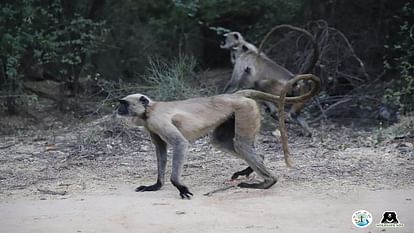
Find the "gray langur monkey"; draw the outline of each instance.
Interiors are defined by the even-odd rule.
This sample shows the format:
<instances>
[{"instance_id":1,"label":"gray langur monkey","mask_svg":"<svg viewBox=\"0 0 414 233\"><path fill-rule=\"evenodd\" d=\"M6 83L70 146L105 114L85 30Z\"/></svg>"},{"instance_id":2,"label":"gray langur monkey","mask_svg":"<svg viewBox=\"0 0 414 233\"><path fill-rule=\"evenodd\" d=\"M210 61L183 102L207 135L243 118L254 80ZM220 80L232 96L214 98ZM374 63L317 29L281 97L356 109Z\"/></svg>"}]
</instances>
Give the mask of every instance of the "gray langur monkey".
<instances>
[{"instance_id":1,"label":"gray langur monkey","mask_svg":"<svg viewBox=\"0 0 414 233\"><path fill-rule=\"evenodd\" d=\"M234 174L233 176L244 175L252 170L264 179L258 183L240 183L238 187L249 188L266 189L277 183L277 178L270 173L264 164L263 157L256 154L254 146L255 140L260 128L260 112L255 100L264 100L279 103L287 102L292 103L300 102L319 91L318 86L314 86L311 91L301 96L293 97L277 96L252 90L245 90L234 93L208 97L194 98L180 101L162 102L154 101L142 94L129 95L119 100L118 115L138 118L137 124L142 124L147 130L156 149L158 176L156 183L148 186L140 186L136 188L136 192L159 190L165 182L165 172L167 160L167 145L171 146L173 150L171 182L179 191L181 198L189 198L193 195L180 179L186 157L187 149L189 142L210 133L211 143L220 149L230 153L246 161L250 168ZM291 164L289 154L285 153L285 161L287 165ZM287 137L283 145L287 148ZM250 75L247 70L245 75ZM285 128L280 130L285 132Z\"/></svg>"},{"instance_id":2,"label":"gray langur monkey","mask_svg":"<svg viewBox=\"0 0 414 233\"><path fill-rule=\"evenodd\" d=\"M225 40L219 47L231 50L231 59L234 65L231 79L226 85L224 89L224 93L232 93L240 89L252 89L276 95L279 95L286 83L293 79L295 75L266 56L262 51L263 46L268 37L275 31L282 28L288 28L292 30L298 31L308 36L311 40L313 48L313 59L303 73L309 73L315 66L319 59L319 48L312 35L306 30L290 25L279 25L275 27L266 35L258 49L250 43L246 42L239 32L232 32L225 34ZM312 134L307 122L300 116L300 111L308 100L302 102L293 104L290 109L289 113L290 117L302 127L306 136L311 136ZM292 88L293 94L301 94L306 92L305 84L301 83ZM265 102L272 116L275 117L276 109L273 103ZM249 67L251 75L246 79L244 75L246 67Z\"/></svg>"}]
</instances>

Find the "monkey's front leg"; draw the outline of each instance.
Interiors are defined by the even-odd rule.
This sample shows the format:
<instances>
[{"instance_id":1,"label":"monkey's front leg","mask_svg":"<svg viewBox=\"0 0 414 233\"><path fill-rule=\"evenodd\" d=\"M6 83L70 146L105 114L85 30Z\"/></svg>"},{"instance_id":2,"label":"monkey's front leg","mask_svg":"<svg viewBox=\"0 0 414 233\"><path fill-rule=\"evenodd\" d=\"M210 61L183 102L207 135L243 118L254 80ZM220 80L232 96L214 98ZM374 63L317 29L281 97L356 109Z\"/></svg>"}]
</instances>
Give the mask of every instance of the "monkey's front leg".
<instances>
[{"instance_id":1,"label":"monkey's front leg","mask_svg":"<svg viewBox=\"0 0 414 233\"><path fill-rule=\"evenodd\" d=\"M181 198L184 199L186 198L189 199L191 198L189 197L194 195L189 191L187 187L181 183L180 179L184 164L185 160L185 155L187 148L188 142L184 139L179 139L174 142L173 149L173 159L172 166L171 183L179 190Z\"/></svg>"},{"instance_id":2,"label":"monkey's front leg","mask_svg":"<svg viewBox=\"0 0 414 233\"><path fill-rule=\"evenodd\" d=\"M158 172L158 176L157 181L155 184L147 186L140 186L135 189L136 192L152 191L156 191L158 190L164 185L165 181L165 172L167 161L167 145L157 134L151 133L150 134L151 138L156 147L157 164Z\"/></svg>"}]
</instances>

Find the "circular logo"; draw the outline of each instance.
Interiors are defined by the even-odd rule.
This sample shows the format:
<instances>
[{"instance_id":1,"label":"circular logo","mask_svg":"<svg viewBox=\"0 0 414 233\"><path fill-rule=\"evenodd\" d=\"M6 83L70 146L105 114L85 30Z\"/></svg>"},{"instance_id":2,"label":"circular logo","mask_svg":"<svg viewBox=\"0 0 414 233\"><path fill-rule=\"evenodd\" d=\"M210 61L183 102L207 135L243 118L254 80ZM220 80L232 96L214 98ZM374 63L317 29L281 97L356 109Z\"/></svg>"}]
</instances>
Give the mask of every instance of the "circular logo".
<instances>
[{"instance_id":1,"label":"circular logo","mask_svg":"<svg viewBox=\"0 0 414 233\"><path fill-rule=\"evenodd\" d=\"M352 216L352 222L356 227L360 228L364 228L369 226L372 222L372 214L369 212L365 210L359 210L355 212L354 212Z\"/></svg>"}]
</instances>

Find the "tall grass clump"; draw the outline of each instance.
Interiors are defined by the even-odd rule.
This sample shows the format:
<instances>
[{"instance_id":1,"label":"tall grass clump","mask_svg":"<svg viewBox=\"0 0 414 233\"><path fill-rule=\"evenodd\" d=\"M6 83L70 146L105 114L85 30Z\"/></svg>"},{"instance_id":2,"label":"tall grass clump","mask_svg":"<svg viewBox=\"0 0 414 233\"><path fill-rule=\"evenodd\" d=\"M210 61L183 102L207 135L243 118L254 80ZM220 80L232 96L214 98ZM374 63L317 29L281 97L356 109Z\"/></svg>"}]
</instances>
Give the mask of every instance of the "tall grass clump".
<instances>
[{"instance_id":1,"label":"tall grass clump","mask_svg":"<svg viewBox=\"0 0 414 233\"><path fill-rule=\"evenodd\" d=\"M168 60L154 57L149 59L149 63L146 74L144 78L152 88L151 96L158 100L166 101L171 100L184 99L209 94L208 88L201 87L196 75L195 70L197 63L196 59L193 57L183 55L173 60Z\"/></svg>"}]
</instances>

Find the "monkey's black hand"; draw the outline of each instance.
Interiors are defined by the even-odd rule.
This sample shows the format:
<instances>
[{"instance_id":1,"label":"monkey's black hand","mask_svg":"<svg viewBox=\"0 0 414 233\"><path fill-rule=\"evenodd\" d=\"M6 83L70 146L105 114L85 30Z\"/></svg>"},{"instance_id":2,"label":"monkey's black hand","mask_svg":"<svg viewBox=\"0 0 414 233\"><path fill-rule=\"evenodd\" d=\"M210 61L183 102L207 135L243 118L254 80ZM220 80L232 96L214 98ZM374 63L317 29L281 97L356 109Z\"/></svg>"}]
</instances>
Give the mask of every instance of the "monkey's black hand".
<instances>
[{"instance_id":1,"label":"monkey's black hand","mask_svg":"<svg viewBox=\"0 0 414 233\"><path fill-rule=\"evenodd\" d=\"M180 186L182 187L176 187L179 189L181 198L184 199L191 199L191 197L189 197L194 195L188 190L189 189L185 186Z\"/></svg>"},{"instance_id":2,"label":"monkey's black hand","mask_svg":"<svg viewBox=\"0 0 414 233\"><path fill-rule=\"evenodd\" d=\"M244 174L243 171L237 171L239 172L235 172L231 177L231 180L235 180L236 179L240 176L244 176L248 177L248 174Z\"/></svg>"},{"instance_id":3,"label":"monkey's black hand","mask_svg":"<svg viewBox=\"0 0 414 233\"><path fill-rule=\"evenodd\" d=\"M247 168L241 171L236 172L232 175L231 180L235 180L236 179L240 176L244 176L249 177L249 176L253 171L253 169L249 167L247 167Z\"/></svg>"},{"instance_id":4,"label":"monkey's black hand","mask_svg":"<svg viewBox=\"0 0 414 233\"><path fill-rule=\"evenodd\" d=\"M162 185L160 184L162 183L157 182L156 184L148 186L140 186L135 189L136 192L153 191L156 191L160 189Z\"/></svg>"}]
</instances>

